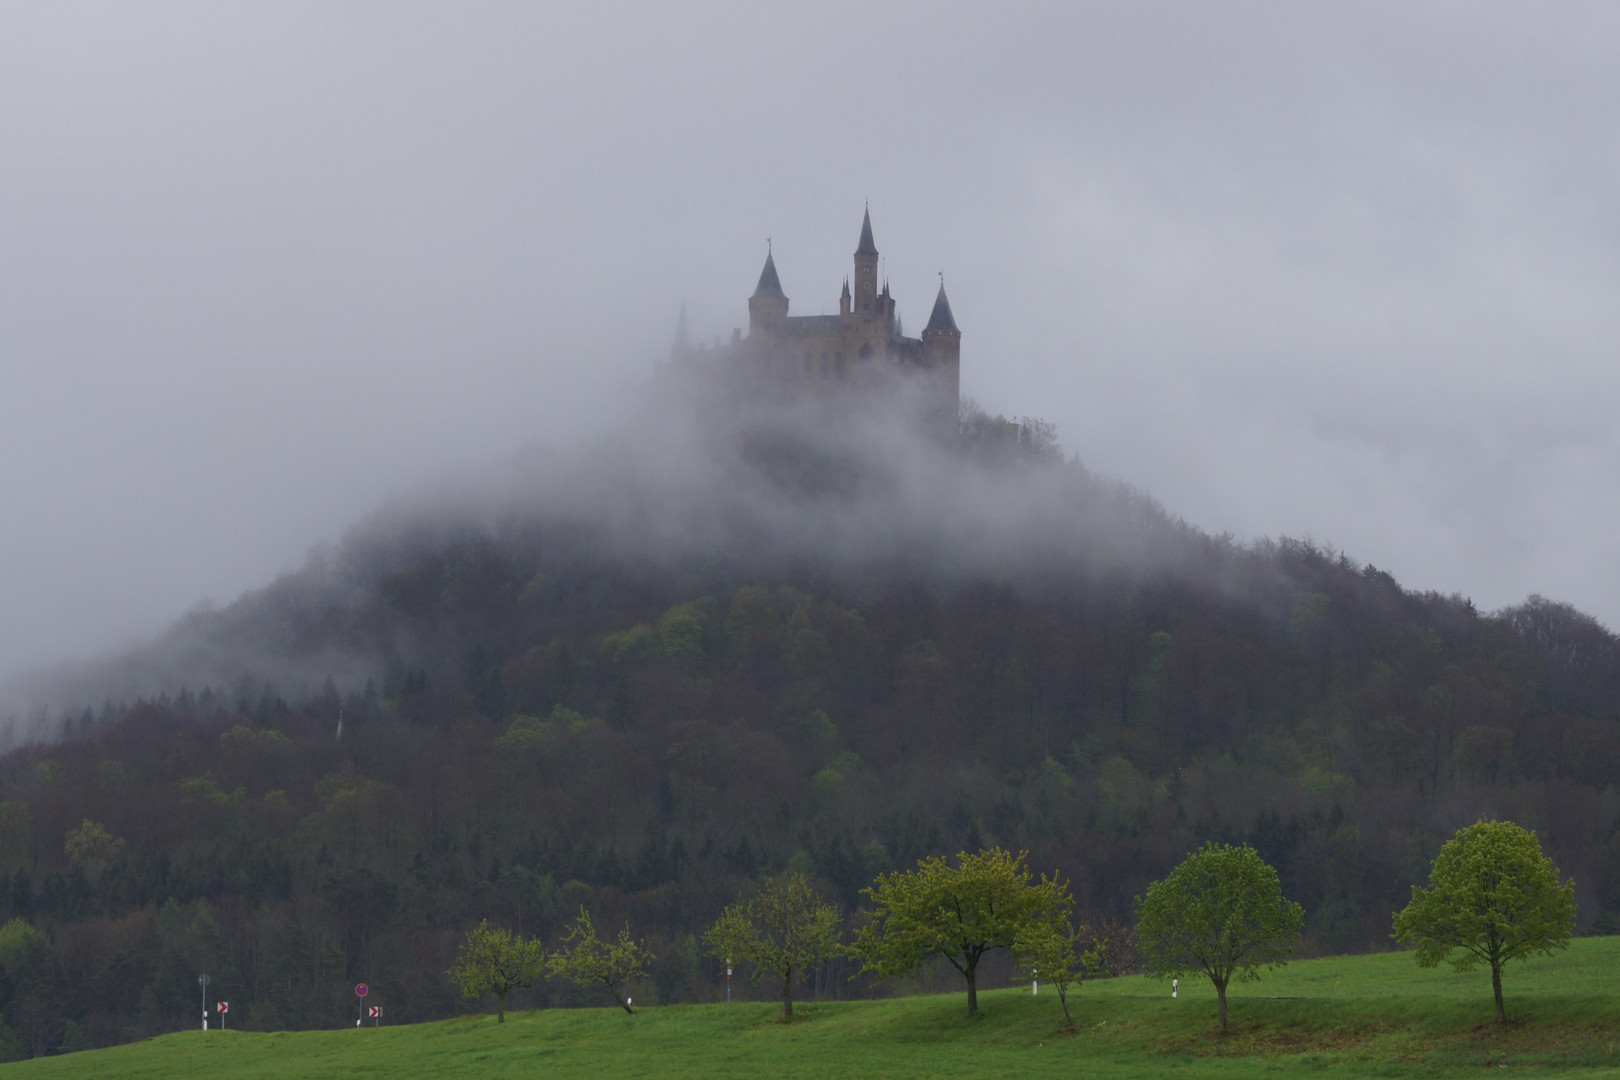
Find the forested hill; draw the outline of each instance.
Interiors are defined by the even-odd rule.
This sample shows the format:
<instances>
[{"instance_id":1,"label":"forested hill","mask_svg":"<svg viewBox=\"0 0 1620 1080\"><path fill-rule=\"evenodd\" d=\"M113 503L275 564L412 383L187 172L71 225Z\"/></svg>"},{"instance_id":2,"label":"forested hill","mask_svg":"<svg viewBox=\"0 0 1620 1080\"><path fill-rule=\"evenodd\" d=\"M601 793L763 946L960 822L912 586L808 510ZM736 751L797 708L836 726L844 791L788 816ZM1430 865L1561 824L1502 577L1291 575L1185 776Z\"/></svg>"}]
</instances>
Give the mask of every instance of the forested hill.
<instances>
[{"instance_id":1,"label":"forested hill","mask_svg":"<svg viewBox=\"0 0 1620 1080\"><path fill-rule=\"evenodd\" d=\"M82 674L88 687L136 687L124 702L71 711L63 739L21 747L0 760L0 919L21 918L0 934L0 1009L22 1053L109 1042L193 1023L199 970L248 1026L332 1026L353 1015L352 984L367 981L399 1022L445 1015L461 1007L444 972L465 932L482 917L547 937L584 902L611 925L627 917L660 956L638 1002L712 997L718 972L694 939L752 877L790 867L807 870L852 914L873 876L931 854L1000 843L1071 879L1082 913L1128 920L1133 898L1203 838L1252 842L1307 911L1305 952L1377 949L1442 839L1484 812L1537 829L1551 857L1577 881L1583 928L1620 919L1619 798L1610 785L1620 763L1620 665L1611 634L1572 608L1538 599L1491 617L1459 598L1404 591L1389 575L1308 543L1214 539L1058 455L1039 424L1018 428L979 416L961 447L941 448L876 423L795 416L757 427L656 424L589 452L529 454L498 476L391 508L298 572L220 611L192 616L152 647Z\"/></svg>"}]
</instances>

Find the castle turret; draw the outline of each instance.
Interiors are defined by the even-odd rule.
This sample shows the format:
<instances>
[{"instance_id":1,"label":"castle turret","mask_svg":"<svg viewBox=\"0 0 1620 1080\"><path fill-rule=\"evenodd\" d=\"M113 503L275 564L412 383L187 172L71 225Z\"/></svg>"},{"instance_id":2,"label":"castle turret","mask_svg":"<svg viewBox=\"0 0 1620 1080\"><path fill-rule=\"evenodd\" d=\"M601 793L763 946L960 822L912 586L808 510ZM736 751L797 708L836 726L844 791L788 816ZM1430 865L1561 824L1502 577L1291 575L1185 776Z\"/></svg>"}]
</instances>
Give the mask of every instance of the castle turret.
<instances>
[{"instance_id":1,"label":"castle turret","mask_svg":"<svg viewBox=\"0 0 1620 1080\"><path fill-rule=\"evenodd\" d=\"M868 208L863 217L863 223L857 248L854 254L854 310L864 315L876 314L877 308L877 288L878 252L874 243Z\"/></svg>"},{"instance_id":2,"label":"castle turret","mask_svg":"<svg viewBox=\"0 0 1620 1080\"><path fill-rule=\"evenodd\" d=\"M680 309L675 336L671 349L672 358L679 359L690 353L691 347L689 339L686 306L683 301Z\"/></svg>"},{"instance_id":3,"label":"castle turret","mask_svg":"<svg viewBox=\"0 0 1620 1080\"><path fill-rule=\"evenodd\" d=\"M788 314L789 301L782 289L774 263L772 252L768 247L767 257L754 294L749 298L750 336L761 330L773 331L779 327Z\"/></svg>"},{"instance_id":4,"label":"castle turret","mask_svg":"<svg viewBox=\"0 0 1620 1080\"><path fill-rule=\"evenodd\" d=\"M959 360L961 334L955 322L942 280L928 323L920 335L924 346L925 358Z\"/></svg>"},{"instance_id":5,"label":"castle turret","mask_svg":"<svg viewBox=\"0 0 1620 1080\"><path fill-rule=\"evenodd\" d=\"M848 278L844 280L840 301L840 316L847 316L851 314L852 297Z\"/></svg>"},{"instance_id":6,"label":"castle turret","mask_svg":"<svg viewBox=\"0 0 1620 1080\"><path fill-rule=\"evenodd\" d=\"M940 288L928 322L921 334L923 364L937 398L934 407L939 414L937 420L943 433L954 433L957 423L957 413L960 396L960 333L953 316L941 276Z\"/></svg>"}]
</instances>

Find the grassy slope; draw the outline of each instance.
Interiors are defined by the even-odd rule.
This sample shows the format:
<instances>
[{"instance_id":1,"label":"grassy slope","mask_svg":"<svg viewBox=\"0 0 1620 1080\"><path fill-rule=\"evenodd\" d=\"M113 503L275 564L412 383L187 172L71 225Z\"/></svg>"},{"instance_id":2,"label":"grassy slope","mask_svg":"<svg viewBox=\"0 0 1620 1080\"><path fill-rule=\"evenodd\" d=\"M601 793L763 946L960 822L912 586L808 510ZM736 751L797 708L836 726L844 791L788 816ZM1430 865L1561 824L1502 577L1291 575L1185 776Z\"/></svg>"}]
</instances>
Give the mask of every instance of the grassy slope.
<instances>
[{"instance_id":1,"label":"grassy slope","mask_svg":"<svg viewBox=\"0 0 1620 1080\"><path fill-rule=\"evenodd\" d=\"M1180 1000L1170 1000L1167 983L1138 978L1099 981L1070 992L1078 1032L1062 1034L1056 995L1029 996L1027 987L981 995L983 1018L967 1022L962 995L803 1006L803 1022L786 1029L774 1022L776 1006L758 1003L649 1009L633 1018L611 1009L512 1014L501 1027L489 1016L394 1028L274 1034L188 1032L129 1046L5 1066L6 1077L279 1078L322 1076L514 1077L518 1076L711 1077L955 1077L1033 1074L1116 1076L1333 1076L1474 1075L1487 1065L1551 1075L1620 1075L1620 938L1577 940L1565 954L1510 967L1504 981L1512 1025L1500 1031L1492 1023L1488 972L1419 971L1408 953L1297 962L1231 992L1233 1032L1223 1040L1214 1035L1214 994L1206 981L1182 980Z\"/></svg>"}]
</instances>

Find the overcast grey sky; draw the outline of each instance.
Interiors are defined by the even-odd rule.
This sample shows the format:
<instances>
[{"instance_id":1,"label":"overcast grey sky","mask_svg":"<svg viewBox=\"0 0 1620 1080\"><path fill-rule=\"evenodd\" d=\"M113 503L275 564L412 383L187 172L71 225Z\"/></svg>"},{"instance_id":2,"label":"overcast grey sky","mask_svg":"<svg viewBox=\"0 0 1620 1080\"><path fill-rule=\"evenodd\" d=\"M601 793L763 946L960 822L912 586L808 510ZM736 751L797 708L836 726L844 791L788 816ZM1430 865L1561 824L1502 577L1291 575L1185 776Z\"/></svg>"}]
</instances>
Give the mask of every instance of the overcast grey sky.
<instances>
[{"instance_id":1,"label":"overcast grey sky","mask_svg":"<svg viewBox=\"0 0 1620 1080\"><path fill-rule=\"evenodd\" d=\"M963 335L963 388L991 410L1054 420L1066 447L1210 531L1311 537L1392 572L1408 587L1460 592L1491 609L1540 591L1620 626L1617 346L1620 341L1620 6L1609 3L602 4L153 3L0 4L0 675L138 638L202 601L221 603L295 565L389 495L443 470L502 456L527 441L579 438L667 347L681 302L703 338L741 326L768 235L795 314L834 310L866 200L903 318L920 329L942 269Z\"/></svg>"}]
</instances>

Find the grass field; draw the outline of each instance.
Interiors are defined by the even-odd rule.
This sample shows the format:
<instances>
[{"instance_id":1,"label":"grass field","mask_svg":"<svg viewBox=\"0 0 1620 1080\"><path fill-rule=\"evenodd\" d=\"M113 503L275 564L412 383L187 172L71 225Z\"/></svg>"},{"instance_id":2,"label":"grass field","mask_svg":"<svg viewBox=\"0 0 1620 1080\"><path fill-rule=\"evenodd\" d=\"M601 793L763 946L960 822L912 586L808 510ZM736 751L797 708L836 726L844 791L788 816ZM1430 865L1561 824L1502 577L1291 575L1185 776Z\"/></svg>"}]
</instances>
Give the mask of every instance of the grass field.
<instances>
[{"instance_id":1,"label":"grass field","mask_svg":"<svg viewBox=\"0 0 1620 1080\"><path fill-rule=\"evenodd\" d=\"M779 1007L764 1003L651 1008L632 1018L615 1009L514 1013L500 1026L491 1015L409 1026L292 1033L186 1032L127 1046L0 1066L5 1077L249 1078L356 1077L990 1077L1027 1075L1121 1077L1337 1077L1472 1076L1522 1071L1539 1077L1620 1075L1620 938L1578 939L1565 954L1509 967L1504 980L1510 1024L1493 1025L1488 972L1421 971L1407 953L1300 961L1230 991L1232 1030L1224 1039L1215 1033L1215 995L1205 980L1182 980L1179 999L1171 1001L1168 983L1136 977L1090 982L1070 993L1076 1031L1064 1033L1056 997L1045 988L1034 998L1027 987L981 994L981 1018L967 1021L963 995L801 1005L802 1020L787 1028L776 1022Z\"/></svg>"}]
</instances>

